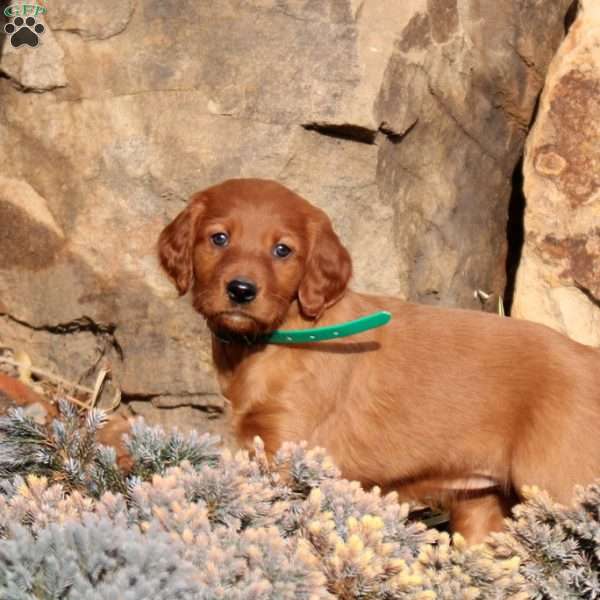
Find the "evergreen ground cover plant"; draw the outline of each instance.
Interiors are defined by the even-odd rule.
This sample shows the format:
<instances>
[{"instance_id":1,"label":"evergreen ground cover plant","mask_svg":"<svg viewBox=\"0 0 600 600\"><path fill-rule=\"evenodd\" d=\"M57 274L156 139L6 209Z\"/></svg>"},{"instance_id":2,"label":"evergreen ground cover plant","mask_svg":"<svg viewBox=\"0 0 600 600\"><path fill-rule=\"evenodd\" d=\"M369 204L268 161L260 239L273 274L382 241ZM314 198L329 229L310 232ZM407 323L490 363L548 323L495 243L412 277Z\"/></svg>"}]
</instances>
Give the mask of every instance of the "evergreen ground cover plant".
<instances>
[{"instance_id":1,"label":"evergreen ground cover plant","mask_svg":"<svg viewBox=\"0 0 600 600\"><path fill-rule=\"evenodd\" d=\"M486 545L468 548L459 536L451 537L410 519L408 505L399 503L394 494L382 496L377 488L366 492L357 483L343 480L323 450L287 443L269 462L258 439L252 456L222 449L216 436L169 432L137 422L127 442L133 465L126 474L116 465L114 449L100 446L94 438L106 419L100 411L80 412L67 402L61 402L61 416L48 426L39 425L15 408L0 420L0 596L3 600L72 599L110 600L175 599L205 600L432 599L514 598L555 599L600 598L600 484L578 490L573 508L557 506L543 491L529 489L527 502L519 506L505 533L494 535Z\"/></svg>"}]
</instances>

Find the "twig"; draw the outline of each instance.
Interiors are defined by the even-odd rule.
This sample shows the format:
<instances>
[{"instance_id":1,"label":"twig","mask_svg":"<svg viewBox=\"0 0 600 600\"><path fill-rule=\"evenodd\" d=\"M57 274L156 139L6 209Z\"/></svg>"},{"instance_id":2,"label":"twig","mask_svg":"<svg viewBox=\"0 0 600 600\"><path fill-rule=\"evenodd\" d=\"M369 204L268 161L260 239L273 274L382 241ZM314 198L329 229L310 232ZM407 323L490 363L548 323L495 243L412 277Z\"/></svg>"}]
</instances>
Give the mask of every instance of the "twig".
<instances>
[{"instance_id":1,"label":"twig","mask_svg":"<svg viewBox=\"0 0 600 600\"><path fill-rule=\"evenodd\" d=\"M37 367L26 365L18 361L3 357L0 357L0 363L3 363L22 368L24 367L29 369L33 373L55 381L71 388L80 390L90 394L94 393L93 389L80 385Z\"/></svg>"},{"instance_id":2,"label":"twig","mask_svg":"<svg viewBox=\"0 0 600 600\"><path fill-rule=\"evenodd\" d=\"M498 315L503 317L506 316L505 313L504 303L502 298L500 295L498 298Z\"/></svg>"},{"instance_id":3,"label":"twig","mask_svg":"<svg viewBox=\"0 0 600 600\"><path fill-rule=\"evenodd\" d=\"M121 395L121 390L117 387L113 401L111 404L111 410L115 410L120 406L122 393Z\"/></svg>"},{"instance_id":4,"label":"twig","mask_svg":"<svg viewBox=\"0 0 600 600\"><path fill-rule=\"evenodd\" d=\"M108 369L101 369L98 375L91 397L89 401L89 408L93 408L96 403L101 389L107 374L108 374Z\"/></svg>"},{"instance_id":5,"label":"twig","mask_svg":"<svg viewBox=\"0 0 600 600\"><path fill-rule=\"evenodd\" d=\"M96 380L96 381L92 395L90 399L88 407L91 408L95 407L101 390L107 375L110 373L110 369L101 369ZM111 403L110 410L116 410L119 406L121 402L121 390L117 387L112 401Z\"/></svg>"},{"instance_id":6,"label":"twig","mask_svg":"<svg viewBox=\"0 0 600 600\"><path fill-rule=\"evenodd\" d=\"M103 384L109 371L108 369L102 369L99 373L95 385L93 389L80 385L40 368L25 364L25 363L0 356L0 363L8 364L20 368L26 367L30 372L48 379L52 380L65 387L82 391L90 395L90 399L87 403L80 400L63 392L60 393L68 400L80 407L89 410L95 406ZM121 391L117 388L111 406L111 410L116 410L120 404L121 400Z\"/></svg>"},{"instance_id":7,"label":"twig","mask_svg":"<svg viewBox=\"0 0 600 600\"><path fill-rule=\"evenodd\" d=\"M90 408L89 404L81 401L63 392L62 391L61 396L62 397L63 397L69 401L84 409L89 410L90 410Z\"/></svg>"}]
</instances>

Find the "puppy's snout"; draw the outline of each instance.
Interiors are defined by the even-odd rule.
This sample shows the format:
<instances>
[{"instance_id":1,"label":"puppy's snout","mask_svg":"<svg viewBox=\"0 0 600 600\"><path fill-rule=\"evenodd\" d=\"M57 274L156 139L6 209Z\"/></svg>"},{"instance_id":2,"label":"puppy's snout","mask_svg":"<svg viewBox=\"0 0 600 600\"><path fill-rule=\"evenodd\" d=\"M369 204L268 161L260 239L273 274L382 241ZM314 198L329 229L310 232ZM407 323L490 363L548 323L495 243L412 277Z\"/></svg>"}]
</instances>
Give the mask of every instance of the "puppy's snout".
<instances>
[{"instance_id":1,"label":"puppy's snout","mask_svg":"<svg viewBox=\"0 0 600 600\"><path fill-rule=\"evenodd\" d=\"M238 304L245 304L254 300L257 294L257 287L255 283L249 280L241 278L236 278L236 279L229 281L226 287L229 298L234 302Z\"/></svg>"}]
</instances>

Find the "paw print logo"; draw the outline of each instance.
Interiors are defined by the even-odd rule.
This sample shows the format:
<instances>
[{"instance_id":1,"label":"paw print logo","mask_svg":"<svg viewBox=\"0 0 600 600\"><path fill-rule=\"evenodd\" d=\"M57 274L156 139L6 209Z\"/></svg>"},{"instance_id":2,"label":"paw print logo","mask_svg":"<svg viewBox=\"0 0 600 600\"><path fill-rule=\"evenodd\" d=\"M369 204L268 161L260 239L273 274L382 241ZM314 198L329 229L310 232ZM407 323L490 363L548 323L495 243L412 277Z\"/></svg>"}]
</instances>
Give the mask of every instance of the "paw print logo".
<instances>
[{"instance_id":1,"label":"paw print logo","mask_svg":"<svg viewBox=\"0 0 600 600\"><path fill-rule=\"evenodd\" d=\"M45 28L41 23L36 23L36 19L30 16L25 19L19 16L11 23L7 23L4 27L4 31L12 37L10 38L12 46L16 48L25 44L35 48L39 43L39 35L44 34Z\"/></svg>"}]
</instances>

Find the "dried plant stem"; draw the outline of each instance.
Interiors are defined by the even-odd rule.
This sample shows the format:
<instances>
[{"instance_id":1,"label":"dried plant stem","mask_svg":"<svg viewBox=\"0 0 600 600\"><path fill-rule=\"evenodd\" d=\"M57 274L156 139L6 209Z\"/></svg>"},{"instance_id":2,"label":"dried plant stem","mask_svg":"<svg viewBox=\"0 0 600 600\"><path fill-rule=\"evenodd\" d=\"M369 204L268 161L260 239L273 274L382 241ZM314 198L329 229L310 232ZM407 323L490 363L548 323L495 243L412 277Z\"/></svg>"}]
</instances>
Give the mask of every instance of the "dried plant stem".
<instances>
[{"instance_id":1,"label":"dried plant stem","mask_svg":"<svg viewBox=\"0 0 600 600\"><path fill-rule=\"evenodd\" d=\"M43 369L18 361L5 357L0 357L0 363L7 364L22 369L24 368L33 373L44 378L51 380L68 389L74 389L84 392L90 396L89 402L84 402L68 394L63 394L66 399L84 409L88 410L94 407L103 384L109 371L103 368L98 375L95 385L93 389L81 385L68 380ZM120 390L116 391L111 408L116 409L120 403Z\"/></svg>"},{"instance_id":2,"label":"dried plant stem","mask_svg":"<svg viewBox=\"0 0 600 600\"><path fill-rule=\"evenodd\" d=\"M79 400L67 394L63 393L63 397L69 401L86 410L88 410L91 408L89 404Z\"/></svg>"},{"instance_id":3,"label":"dried plant stem","mask_svg":"<svg viewBox=\"0 0 600 600\"><path fill-rule=\"evenodd\" d=\"M20 362L4 357L0 357L0 363L4 363L13 366L21 368L26 368L35 374L57 382L68 387L86 392L88 394L93 394L94 390L90 388L77 384L61 377L50 372L31 365L26 365Z\"/></svg>"},{"instance_id":4,"label":"dried plant stem","mask_svg":"<svg viewBox=\"0 0 600 600\"><path fill-rule=\"evenodd\" d=\"M101 389L105 379L109 371L106 369L101 369L97 377L91 397L89 401L89 407L92 408L94 407L96 403Z\"/></svg>"}]
</instances>

